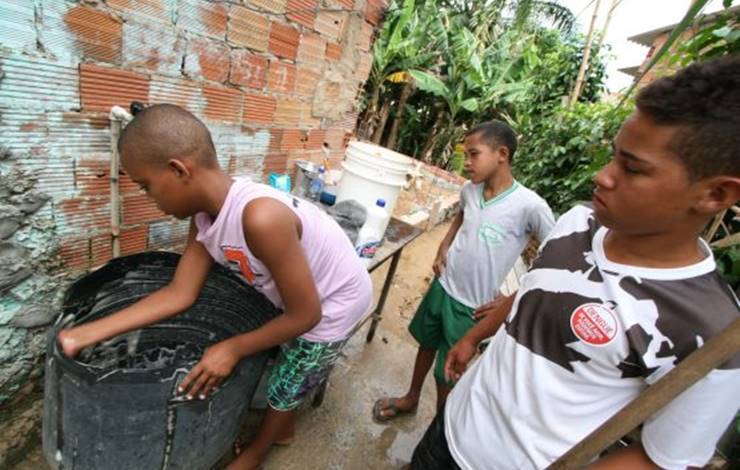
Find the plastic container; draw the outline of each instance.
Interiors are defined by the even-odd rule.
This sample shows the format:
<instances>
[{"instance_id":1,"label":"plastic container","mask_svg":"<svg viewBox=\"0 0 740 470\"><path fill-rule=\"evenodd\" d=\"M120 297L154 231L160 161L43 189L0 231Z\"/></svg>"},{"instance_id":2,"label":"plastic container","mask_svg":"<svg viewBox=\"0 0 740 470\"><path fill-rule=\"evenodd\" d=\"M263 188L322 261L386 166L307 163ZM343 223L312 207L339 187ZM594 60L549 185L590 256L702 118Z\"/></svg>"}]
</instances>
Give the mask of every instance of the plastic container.
<instances>
[{"instance_id":1,"label":"plastic container","mask_svg":"<svg viewBox=\"0 0 740 470\"><path fill-rule=\"evenodd\" d=\"M324 190L321 193L319 198L320 202L329 206L333 206L336 201L336 186L325 186Z\"/></svg>"},{"instance_id":2,"label":"plastic container","mask_svg":"<svg viewBox=\"0 0 740 470\"><path fill-rule=\"evenodd\" d=\"M320 166L318 172L318 176L312 180L309 190L309 198L313 200L318 201L325 185L324 180L324 176L325 170L323 166Z\"/></svg>"},{"instance_id":3,"label":"plastic container","mask_svg":"<svg viewBox=\"0 0 740 470\"><path fill-rule=\"evenodd\" d=\"M318 176L318 166L311 162L303 160L296 160L295 163L296 168L295 179L295 184L292 192L299 197L308 198L310 189L312 183Z\"/></svg>"},{"instance_id":4,"label":"plastic container","mask_svg":"<svg viewBox=\"0 0 740 470\"><path fill-rule=\"evenodd\" d=\"M291 192L291 183L290 176L285 174L281 174L273 172L269 173L269 185L279 190L286 192Z\"/></svg>"},{"instance_id":5,"label":"plastic container","mask_svg":"<svg viewBox=\"0 0 740 470\"><path fill-rule=\"evenodd\" d=\"M151 252L114 259L102 268L79 279L66 292L62 310L47 339L43 421L43 451L51 469L62 469L210 469L231 448L266 364L269 350L244 358L219 388L204 400L184 400L176 388L208 346L232 336L254 330L280 313L264 296L245 284L226 268L216 264L211 271L195 304L185 311L161 322L96 345L73 360L60 353L56 337L61 328L98 319L121 309L170 282L179 258L175 253Z\"/></svg>"},{"instance_id":6,"label":"plastic container","mask_svg":"<svg viewBox=\"0 0 740 470\"><path fill-rule=\"evenodd\" d=\"M366 221L359 232L355 247L358 256L368 265L374 256L381 242L390 219L390 215L385 208L385 201L382 199L377 199L376 204L368 209Z\"/></svg>"},{"instance_id":7,"label":"plastic container","mask_svg":"<svg viewBox=\"0 0 740 470\"><path fill-rule=\"evenodd\" d=\"M351 141L348 146L345 156L345 160L342 164L343 172L342 178L338 186L337 197L337 202L348 200L356 200L368 209L374 206L377 198L385 199L387 212L392 215L401 188L406 184L406 177L413 167L413 159L379 146L363 142Z\"/></svg>"}]
</instances>

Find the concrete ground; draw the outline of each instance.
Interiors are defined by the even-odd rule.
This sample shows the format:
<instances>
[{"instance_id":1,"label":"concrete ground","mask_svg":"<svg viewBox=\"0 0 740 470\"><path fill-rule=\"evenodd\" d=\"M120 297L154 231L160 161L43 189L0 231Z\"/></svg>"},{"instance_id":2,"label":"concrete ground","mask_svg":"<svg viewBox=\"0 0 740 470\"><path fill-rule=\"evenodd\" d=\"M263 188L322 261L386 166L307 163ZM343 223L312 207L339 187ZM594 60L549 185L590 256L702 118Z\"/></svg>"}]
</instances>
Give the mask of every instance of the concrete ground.
<instances>
[{"instance_id":1,"label":"concrete ground","mask_svg":"<svg viewBox=\"0 0 740 470\"><path fill-rule=\"evenodd\" d=\"M374 400L388 394L403 394L408 387L416 351L416 343L407 331L408 324L431 279L432 273L431 265L439 243L450 225L443 224L421 236L405 248L374 341L366 344L365 339L369 324L362 329L348 342L341 359L331 376L323 405L319 408L303 407L299 412L295 442L287 447L274 447L265 464L264 469L293 469L316 468L356 470L400 468L409 462L413 450L435 414L436 400L433 380L430 374L427 378L419 408L415 415L401 417L386 425L377 424L372 420L371 411ZM372 275L377 298L388 268L383 266Z\"/></svg>"},{"instance_id":2,"label":"concrete ground","mask_svg":"<svg viewBox=\"0 0 740 470\"><path fill-rule=\"evenodd\" d=\"M364 342L369 323L349 341L340 360L331 376L323 405L319 408L303 407L299 412L295 443L286 447L274 447L263 468L285 470L311 468L359 470L399 468L409 462L412 451L435 414L435 399L434 384L430 374L425 385L420 405L416 414L399 418L388 425L379 425L372 420L371 411L374 401L383 395L404 393L408 385L416 351L416 344L406 329L422 295L426 290L432 275L431 265L439 243L450 225L443 224L421 236L405 248L383 313L383 317L372 343ZM39 446L26 457L16 468L20 470L39 470L47 468ZM387 271L387 264L373 273L373 281L376 288L376 299ZM260 417L258 412L252 412L247 423L257 423ZM251 432L248 424L244 434Z\"/></svg>"}]
</instances>

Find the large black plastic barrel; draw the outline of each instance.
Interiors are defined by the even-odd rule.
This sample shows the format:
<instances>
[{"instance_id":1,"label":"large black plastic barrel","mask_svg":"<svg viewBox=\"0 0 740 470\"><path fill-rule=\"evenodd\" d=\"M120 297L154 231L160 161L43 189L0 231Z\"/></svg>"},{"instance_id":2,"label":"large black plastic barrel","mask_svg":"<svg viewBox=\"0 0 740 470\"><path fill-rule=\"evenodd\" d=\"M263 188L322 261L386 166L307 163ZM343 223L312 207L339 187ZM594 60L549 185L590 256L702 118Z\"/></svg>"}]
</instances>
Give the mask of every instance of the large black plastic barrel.
<instances>
[{"instance_id":1,"label":"large black plastic barrel","mask_svg":"<svg viewBox=\"0 0 740 470\"><path fill-rule=\"evenodd\" d=\"M116 259L100 269L81 278L67 290L62 312L50 333L47 350L43 423L43 446L46 459L53 468L76 469L208 469L230 449L266 363L267 352L244 358L218 390L205 400L186 401L179 398L176 388L207 347L226 338L255 329L278 314L277 309L264 297L221 266L214 266L196 303L189 309L163 322L113 339L82 353L75 361L60 353L56 339L58 331L65 326L81 324L115 312L169 283L180 256L172 253L151 252Z\"/></svg>"}]
</instances>

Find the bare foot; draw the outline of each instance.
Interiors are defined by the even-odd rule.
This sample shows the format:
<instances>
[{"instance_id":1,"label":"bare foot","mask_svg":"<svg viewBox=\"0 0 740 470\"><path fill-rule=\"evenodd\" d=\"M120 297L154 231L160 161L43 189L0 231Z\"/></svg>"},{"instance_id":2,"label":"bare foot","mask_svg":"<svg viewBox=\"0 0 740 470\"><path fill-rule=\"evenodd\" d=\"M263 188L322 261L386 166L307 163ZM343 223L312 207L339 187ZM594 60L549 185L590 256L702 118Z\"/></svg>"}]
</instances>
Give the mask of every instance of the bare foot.
<instances>
[{"instance_id":1,"label":"bare foot","mask_svg":"<svg viewBox=\"0 0 740 470\"><path fill-rule=\"evenodd\" d=\"M83 347L75 337L72 329L63 329L58 334L58 341L61 348L63 352L67 357L71 358L75 358L79 353Z\"/></svg>"},{"instance_id":2,"label":"bare foot","mask_svg":"<svg viewBox=\"0 0 740 470\"><path fill-rule=\"evenodd\" d=\"M249 447L239 454L236 459L231 462L227 467L227 470L255 470L259 469L262 462L262 459L251 449Z\"/></svg>"}]
</instances>

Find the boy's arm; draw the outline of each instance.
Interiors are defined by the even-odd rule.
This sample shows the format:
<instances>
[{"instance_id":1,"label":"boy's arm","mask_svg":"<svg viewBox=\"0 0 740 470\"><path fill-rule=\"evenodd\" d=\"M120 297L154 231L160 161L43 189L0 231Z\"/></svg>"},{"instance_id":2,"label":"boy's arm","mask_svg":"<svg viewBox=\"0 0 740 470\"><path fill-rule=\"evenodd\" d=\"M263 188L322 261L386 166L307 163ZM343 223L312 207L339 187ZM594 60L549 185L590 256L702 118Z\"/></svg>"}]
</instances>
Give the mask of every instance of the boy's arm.
<instances>
[{"instance_id":1,"label":"boy's arm","mask_svg":"<svg viewBox=\"0 0 740 470\"><path fill-rule=\"evenodd\" d=\"M608 454L603 458L599 459L589 466L587 470L619 470L623 469L640 470L651 470L659 468L648 456L640 443L634 443L627 447Z\"/></svg>"},{"instance_id":2,"label":"boy's arm","mask_svg":"<svg viewBox=\"0 0 740 470\"><path fill-rule=\"evenodd\" d=\"M461 210L454 218L446 235L440 244L433 265L433 269L436 276L440 276L446 265L447 253L457 233L463 222L463 211Z\"/></svg>"},{"instance_id":3,"label":"boy's arm","mask_svg":"<svg viewBox=\"0 0 740 470\"><path fill-rule=\"evenodd\" d=\"M555 224L554 216L551 209L543 199L530 213L529 222L529 233L532 234L540 245L545 241Z\"/></svg>"},{"instance_id":4,"label":"boy's arm","mask_svg":"<svg viewBox=\"0 0 740 470\"><path fill-rule=\"evenodd\" d=\"M262 261L273 277L284 305L284 313L255 330L225 340L207 349L200 362L196 364L181 384L181 391L187 391L189 398L197 396L203 398L226 378L241 359L247 356L293 339L310 330L321 320L321 305L312 274L300 243L299 222L294 212L279 201L264 198L248 203L243 215L243 223L246 241L253 254Z\"/></svg>"},{"instance_id":5,"label":"boy's arm","mask_svg":"<svg viewBox=\"0 0 740 470\"><path fill-rule=\"evenodd\" d=\"M186 248L177 266L172 282L119 312L73 328L60 331L58 338L63 351L69 357L74 357L84 348L125 332L149 325L170 317L186 309L195 302L206 279L213 261L204 246L195 239L197 231L192 220Z\"/></svg>"},{"instance_id":6,"label":"boy's arm","mask_svg":"<svg viewBox=\"0 0 740 470\"><path fill-rule=\"evenodd\" d=\"M511 296L500 296L493 302L484 306L491 310L461 338L449 351L445 363L445 376L448 381L458 381L468 364L477 351L477 348L481 341L494 335L502 325L511 310L516 296L516 291Z\"/></svg>"}]
</instances>

